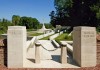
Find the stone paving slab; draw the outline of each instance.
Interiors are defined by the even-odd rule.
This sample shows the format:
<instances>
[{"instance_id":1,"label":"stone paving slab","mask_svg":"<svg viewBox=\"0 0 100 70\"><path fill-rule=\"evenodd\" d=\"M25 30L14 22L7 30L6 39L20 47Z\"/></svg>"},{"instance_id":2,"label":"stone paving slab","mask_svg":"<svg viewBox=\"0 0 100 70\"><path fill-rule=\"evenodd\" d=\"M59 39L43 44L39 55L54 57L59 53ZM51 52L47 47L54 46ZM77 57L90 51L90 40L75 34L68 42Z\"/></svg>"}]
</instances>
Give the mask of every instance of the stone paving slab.
<instances>
[{"instance_id":1,"label":"stone paving slab","mask_svg":"<svg viewBox=\"0 0 100 70\"><path fill-rule=\"evenodd\" d=\"M79 68L79 67L68 63L66 64L62 64L59 62L57 62L53 60L41 60L41 63L40 64L36 64L35 65L34 60L30 59L32 60L27 60L26 63L27 65L24 66L27 68Z\"/></svg>"},{"instance_id":2,"label":"stone paving slab","mask_svg":"<svg viewBox=\"0 0 100 70\"><path fill-rule=\"evenodd\" d=\"M0 70L100 70L100 64L94 67L88 67L76 68L8 68L5 66L1 66L0 64Z\"/></svg>"},{"instance_id":3,"label":"stone paving slab","mask_svg":"<svg viewBox=\"0 0 100 70\"><path fill-rule=\"evenodd\" d=\"M66 54L66 59L68 59L68 63L67 64L62 64L60 63L61 48L59 48L53 51L48 51L46 50L44 51L45 54L41 55L45 57L45 59L41 59L41 63L40 64L37 64L35 63L35 58L33 57L34 56L33 51L35 51L34 48L30 48L29 56L30 56L30 58L26 59L26 61L25 64L27 64L25 65L26 68L80 68L78 66L76 66L76 64L74 62L71 56ZM55 49L54 46L52 45L51 41L48 41L48 40L41 40L41 41L39 41L42 44L43 47L45 47L46 49L51 50ZM47 57L50 57L48 56L50 54L52 58L51 59L46 59ZM49 52L49 53L46 53L46 52ZM45 55L45 54L47 54ZM33 50L33 51L32 51ZM41 50L42 51L42 50Z\"/></svg>"}]
</instances>

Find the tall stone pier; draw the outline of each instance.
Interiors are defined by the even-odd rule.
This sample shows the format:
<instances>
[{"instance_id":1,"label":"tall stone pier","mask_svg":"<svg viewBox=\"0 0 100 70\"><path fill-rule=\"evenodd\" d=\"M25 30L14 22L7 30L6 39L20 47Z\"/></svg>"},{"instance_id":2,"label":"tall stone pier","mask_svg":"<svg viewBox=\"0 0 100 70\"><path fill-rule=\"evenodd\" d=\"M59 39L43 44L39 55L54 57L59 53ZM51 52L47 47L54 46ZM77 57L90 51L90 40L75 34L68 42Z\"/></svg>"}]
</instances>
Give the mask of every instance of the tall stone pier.
<instances>
[{"instance_id":1,"label":"tall stone pier","mask_svg":"<svg viewBox=\"0 0 100 70\"><path fill-rule=\"evenodd\" d=\"M8 29L7 36L8 34L7 38L8 46L8 65L7 63L8 67L9 68L23 68L24 67L25 55L26 40L26 27L22 26L9 26Z\"/></svg>"},{"instance_id":2,"label":"tall stone pier","mask_svg":"<svg viewBox=\"0 0 100 70\"><path fill-rule=\"evenodd\" d=\"M73 57L77 64L82 67L87 67L96 66L96 31L95 27L74 27L73 34Z\"/></svg>"}]
</instances>

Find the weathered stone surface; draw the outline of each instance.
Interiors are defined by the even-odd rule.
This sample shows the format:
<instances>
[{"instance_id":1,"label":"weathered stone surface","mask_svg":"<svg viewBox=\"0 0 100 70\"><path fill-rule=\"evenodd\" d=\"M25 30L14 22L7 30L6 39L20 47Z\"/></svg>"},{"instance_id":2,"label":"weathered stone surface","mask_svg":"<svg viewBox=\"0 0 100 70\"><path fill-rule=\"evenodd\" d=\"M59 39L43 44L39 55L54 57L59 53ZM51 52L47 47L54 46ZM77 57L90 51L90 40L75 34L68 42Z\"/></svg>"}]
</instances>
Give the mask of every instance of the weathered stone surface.
<instances>
[{"instance_id":1,"label":"weathered stone surface","mask_svg":"<svg viewBox=\"0 0 100 70\"><path fill-rule=\"evenodd\" d=\"M41 44L38 42L36 43L35 44L36 47L35 52L35 63L40 63L40 48Z\"/></svg>"},{"instance_id":2,"label":"weathered stone surface","mask_svg":"<svg viewBox=\"0 0 100 70\"><path fill-rule=\"evenodd\" d=\"M96 66L96 29L93 27L74 27L73 34L73 56L74 60L78 63L79 66L84 67Z\"/></svg>"},{"instance_id":3,"label":"weathered stone surface","mask_svg":"<svg viewBox=\"0 0 100 70\"><path fill-rule=\"evenodd\" d=\"M8 29L8 34L7 39L8 37L7 41L8 45L7 50L8 48L8 68L22 68L24 65L25 56L26 42L26 27L22 26L9 26Z\"/></svg>"},{"instance_id":4,"label":"weathered stone surface","mask_svg":"<svg viewBox=\"0 0 100 70\"><path fill-rule=\"evenodd\" d=\"M67 53L67 44L65 42L61 41L61 62L62 64L66 64L67 62L67 55L66 57Z\"/></svg>"}]
</instances>

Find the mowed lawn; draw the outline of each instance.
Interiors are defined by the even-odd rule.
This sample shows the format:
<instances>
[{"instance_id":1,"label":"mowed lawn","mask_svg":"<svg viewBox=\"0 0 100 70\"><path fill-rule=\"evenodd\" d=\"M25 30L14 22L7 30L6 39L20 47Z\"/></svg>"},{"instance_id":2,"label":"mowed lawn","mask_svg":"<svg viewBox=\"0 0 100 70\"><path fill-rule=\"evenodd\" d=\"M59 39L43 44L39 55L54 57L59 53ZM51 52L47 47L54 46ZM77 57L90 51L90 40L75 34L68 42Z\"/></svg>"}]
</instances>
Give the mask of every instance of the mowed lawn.
<instances>
[{"instance_id":1,"label":"mowed lawn","mask_svg":"<svg viewBox=\"0 0 100 70\"><path fill-rule=\"evenodd\" d=\"M72 36L68 36L68 34L66 33L64 33L62 34L55 38L55 39L59 44L60 42L61 41L72 41L72 39L73 41Z\"/></svg>"},{"instance_id":2,"label":"mowed lawn","mask_svg":"<svg viewBox=\"0 0 100 70\"><path fill-rule=\"evenodd\" d=\"M30 34L30 36L36 36L44 34L42 33L32 33L34 34Z\"/></svg>"},{"instance_id":3,"label":"mowed lawn","mask_svg":"<svg viewBox=\"0 0 100 70\"><path fill-rule=\"evenodd\" d=\"M32 32L28 32L28 36L36 36L44 34L42 33Z\"/></svg>"}]
</instances>

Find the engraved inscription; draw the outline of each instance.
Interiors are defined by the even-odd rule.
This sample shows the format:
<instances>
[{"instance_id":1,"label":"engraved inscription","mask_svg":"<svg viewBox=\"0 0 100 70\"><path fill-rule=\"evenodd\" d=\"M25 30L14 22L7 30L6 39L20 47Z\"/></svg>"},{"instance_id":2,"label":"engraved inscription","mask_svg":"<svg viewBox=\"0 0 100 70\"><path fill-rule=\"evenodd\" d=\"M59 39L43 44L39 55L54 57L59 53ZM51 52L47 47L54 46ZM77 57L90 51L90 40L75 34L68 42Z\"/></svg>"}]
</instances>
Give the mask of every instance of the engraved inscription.
<instances>
[{"instance_id":1,"label":"engraved inscription","mask_svg":"<svg viewBox=\"0 0 100 70\"><path fill-rule=\"evenodd\" d=\"M83 37L90 38L90 37L94 37L95 36L94 32L86 31L88 32L83 32Z\"/></svg>"},{"instance_id":2,"label":"engraved inscription","mask_svg":"<svg viewBox=\"0 0 100 70\"><path fill-rule=\"evenodd\" d=\"M19 31L11 30L13 31L9 31L9 33L12 34L10 35L14 37L15 36L21 36L22 33Z\"/></svg>"}]
</instances>

